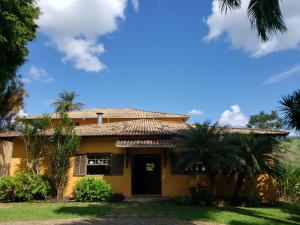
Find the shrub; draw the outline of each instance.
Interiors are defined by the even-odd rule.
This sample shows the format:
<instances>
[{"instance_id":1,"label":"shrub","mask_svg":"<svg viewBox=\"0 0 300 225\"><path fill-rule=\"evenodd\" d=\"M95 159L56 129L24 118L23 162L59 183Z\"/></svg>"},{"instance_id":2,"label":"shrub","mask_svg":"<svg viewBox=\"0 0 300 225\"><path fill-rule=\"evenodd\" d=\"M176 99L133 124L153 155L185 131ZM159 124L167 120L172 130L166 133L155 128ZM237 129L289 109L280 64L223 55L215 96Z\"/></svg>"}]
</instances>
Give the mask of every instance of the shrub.
<instances>
[{"instance_id":1,"label":"shrub","mask_svg":"<svg viewBox=\"0 0 300 225\"><path fill-rule=\"evenodd\" d=\"M105 201L109 199L109 198L112 194L112 189L111 185L105 182L105 180L97 178L86 177L81 179L75 184L74 195L76 201L88 202L99 201Z\"/></svg>"},{"instance_id":2,"label":"shrub","mask_svg":"<svg viewBox=\"0 0 300 225\"><path fill-rule=\"evenodd\" d=\"M109 197L108 201L109 199L109 202L115 202L113 203L122 202L125 198L125 196L121 193L114 193Z\"/></svg>"},{"instance_id":3,"label":"shrub","mask_svg":"<svg viewBox=\"0 0 300 225\"><path fill-rule=\"evenodd\" d=\"M12 201L14 200L14 196L15 182L13 178L13 177L8 176L4 176L0 178L0 200L5 201Z\"/></svg>"},{"instance_id":4,"label":"shrub","mask_svg":"<svg viewBox=\"0 0 300 225\"><path fill-rule=\"evenodd\" d=\"M198 184L189 189L191 193L191 202L194 204L202 205L204 204L208 205L215 200L216 200L216 197L211 194L207 189L207 188Z\"/></svg>"},{"instance_id":5,"label":"shrub","mask_svg":"<svg viewBox=\"0 0 300 225\"><path fill-rule=\"evenodd\" d=\"M279 184L280 184L282 198L286 200L291 202L295 202L300 201L300 168L295 168L289 165L283 165L281 168L281 175L279 180Z\"/></svg>"},{"instance_id":6,"label":"shrub","mask_svg":"<svg viewBox=\"0 0 300 225\"><path fill-rule=\"evenodd\" d=\"M36 178L29 174L25 173L21 173L14 177L9 176L0 178L0 200L9 201L21 201L42 200L50 197L51 187L50 182L46 178L42 177L38 177Z\"/></svg>"}]
</instances>

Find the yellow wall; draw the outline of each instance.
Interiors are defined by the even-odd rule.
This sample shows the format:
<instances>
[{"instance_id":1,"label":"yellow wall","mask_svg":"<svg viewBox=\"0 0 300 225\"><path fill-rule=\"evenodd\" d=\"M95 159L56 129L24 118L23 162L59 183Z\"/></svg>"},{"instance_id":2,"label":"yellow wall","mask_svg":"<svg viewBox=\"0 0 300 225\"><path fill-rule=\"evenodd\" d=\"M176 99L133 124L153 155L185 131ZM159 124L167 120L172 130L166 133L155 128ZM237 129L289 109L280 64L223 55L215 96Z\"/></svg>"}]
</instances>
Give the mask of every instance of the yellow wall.
<instances>
[{"instance_id":1,"label":"yellow wall","mask_svg":"<svg viewBox=\"0 0 300 225\"><path fill-rule=\"evenodd\" d=\"M206 187L209 184L207 176L174 175L171 174L171 167L170 154L162 149L145 148L143 149L130 149L130 154L161 154L162 186L162 196L180 196L189 194L189 188L194 184L199 182ZM80 153L121 153L125 151L124 149L115 147L115 145L117 138L85 137L82 141L80 149ZM126 157L124 161L124 168L122 176L95 176L105 179L108 183L112 184L113 190L116 192L120 192L127 196L131 196L131 157L129 157L128 167L126 167ZM266 200L273 200L278 199L278 193L274 184L270 178L266 175L258 176L257 182L255 182L254 187L259 194ZM25 151L23 142L17 139L14 143L10 174L14 175L21 171L26 170ZM216 178L216 190L218 195L229 196L232 194L235 182L235 177L226 177L222 175ZM77 180L83 176L73 176L73 163L74 159L72 156L71 160L72 166L68 174L69 178L68 186L67 186L65 194L67 196L72 196L73 188ZM45 172L47 168L44 167L40 169ZM167 156L166 165L164 157ZM247 190L247 186L243 189Z\"/></svg>"}]
</instances>

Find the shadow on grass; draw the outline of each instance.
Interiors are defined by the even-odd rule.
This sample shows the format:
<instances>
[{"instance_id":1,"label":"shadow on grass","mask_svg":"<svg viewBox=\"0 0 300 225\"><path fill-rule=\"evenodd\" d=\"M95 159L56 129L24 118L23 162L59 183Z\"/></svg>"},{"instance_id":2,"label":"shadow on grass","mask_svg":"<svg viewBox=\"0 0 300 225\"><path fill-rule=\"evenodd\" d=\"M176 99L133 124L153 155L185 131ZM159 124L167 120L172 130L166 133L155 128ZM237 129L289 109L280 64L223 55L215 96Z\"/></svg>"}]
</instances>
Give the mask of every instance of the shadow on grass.
<instances>
[{"instance_id":1,"label":"shadow on grass","mask_svg":"<svg viewBox=\"0 0 300 225\"><path fill-rule=\"evenodd\" d=\"M87 205L81 205L75 206L77 205L68 206L64 206L57 209L54 211L58 214L70 215L73 216L82 217L101 218L103 217L109 212L110 208L108 205L98 204L91 204Z\"/></svg>"}]
</instances>

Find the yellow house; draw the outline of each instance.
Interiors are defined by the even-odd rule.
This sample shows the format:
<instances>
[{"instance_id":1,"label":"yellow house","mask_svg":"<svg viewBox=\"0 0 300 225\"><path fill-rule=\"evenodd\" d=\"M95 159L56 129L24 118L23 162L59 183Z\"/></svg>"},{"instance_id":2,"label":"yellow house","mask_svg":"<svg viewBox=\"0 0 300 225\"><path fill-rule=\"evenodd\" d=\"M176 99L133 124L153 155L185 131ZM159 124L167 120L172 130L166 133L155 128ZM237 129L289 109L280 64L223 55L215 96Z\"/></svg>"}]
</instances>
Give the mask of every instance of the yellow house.
<instances>
[{"instance_id":1,"label":"yellow house","mask_svg":"<svg viewBox=\"0 0 300 225\"><path fill-rule=\"evenodd\" d=\"M132 109L94 109L69 112L69 116L76 124L76 134L81 136L80 152L71 158L72 167L69 173L69 182L64 196L71 196L75 182L85 176L94 176L103 178L112 185L114 192L122 192L125 196L142 195L180 196L189 194L189 189L193 183L198 182L207 185L208 179L204 172L201 176L186 175L174 170L174 160L173 153L176 146L173 142L173 137L178 136L179 131L190 126L187 122L190 116L177 114L156 112ZM0 151L0 174L14 175L23 169L22 163L25 159L25 148L18 132L0 133L1 146ZM260 176L255 185L256 191L261 194L263 198L271 200L277 198L276 188L272 185L272 181L266 176ZM217 178L217 194L227 196L233 192L234 178L225 178L221 176ZM277 130L264 130L241 128L230 128L231 132L253 133L259 135L286 136L288 132ZM58 119L56 114L51 114L54 125ZM42 115L37 115L26 118L30 120L37 118Z\"/></svg>"}]
</instances>

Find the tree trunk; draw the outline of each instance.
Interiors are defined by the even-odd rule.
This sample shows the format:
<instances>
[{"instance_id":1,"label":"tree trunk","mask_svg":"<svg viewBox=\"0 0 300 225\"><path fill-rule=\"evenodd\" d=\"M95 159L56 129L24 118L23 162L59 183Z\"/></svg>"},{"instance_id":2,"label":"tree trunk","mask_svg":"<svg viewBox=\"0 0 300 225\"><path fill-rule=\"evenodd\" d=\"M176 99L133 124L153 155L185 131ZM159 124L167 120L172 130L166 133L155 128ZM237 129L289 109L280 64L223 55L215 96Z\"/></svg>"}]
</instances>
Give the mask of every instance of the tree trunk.
<instances>
[{"instance_id":1,"label":"tree trunk","mask_svg":"<svg viewBox=\"0 0 300 225\"><path fill-rule=\"evenodd\" d=\"M243 174L239 174L237 178L237 180L234 190L232 197L232 198L236 198L240 192L242 187L245 176Z\"/></svg>"},{"instance_id":2,"label":"tree trunk","mask_svg":"<svg viewBox=\"0 0 300 225\"><path fill-rule=\"evenodd\" d=\"M64 188L60 187L57 187L57 194L56 199L58 202L62 202L64 199Z\"/></svg>"}]
</instances>

